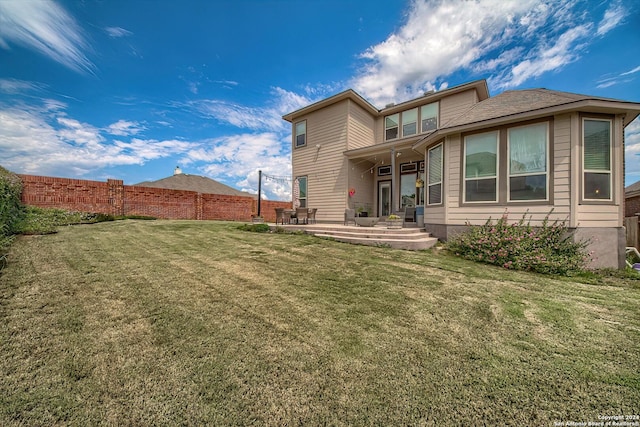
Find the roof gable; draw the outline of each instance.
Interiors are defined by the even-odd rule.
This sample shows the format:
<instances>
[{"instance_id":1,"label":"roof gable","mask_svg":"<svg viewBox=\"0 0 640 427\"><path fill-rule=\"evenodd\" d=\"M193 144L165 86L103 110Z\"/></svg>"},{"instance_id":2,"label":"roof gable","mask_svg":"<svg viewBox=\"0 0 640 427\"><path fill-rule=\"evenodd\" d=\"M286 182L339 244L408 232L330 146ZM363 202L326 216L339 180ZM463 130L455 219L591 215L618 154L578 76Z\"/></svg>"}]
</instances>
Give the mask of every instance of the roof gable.
<instances>
[{"instance_id":1,"label":"roof gable","mask_svg":"<svg viewBox=\"0 0 640 427\"><path fill-rule=\"evenodd\" d=\"M239 196L254 197L254 195L241 191L209 178L197 175L183 174L177 174L169 177L154 181L141 182L133 185L148 187L190 191L207 194L213 194Z\"/></svg>"}]
</instances>

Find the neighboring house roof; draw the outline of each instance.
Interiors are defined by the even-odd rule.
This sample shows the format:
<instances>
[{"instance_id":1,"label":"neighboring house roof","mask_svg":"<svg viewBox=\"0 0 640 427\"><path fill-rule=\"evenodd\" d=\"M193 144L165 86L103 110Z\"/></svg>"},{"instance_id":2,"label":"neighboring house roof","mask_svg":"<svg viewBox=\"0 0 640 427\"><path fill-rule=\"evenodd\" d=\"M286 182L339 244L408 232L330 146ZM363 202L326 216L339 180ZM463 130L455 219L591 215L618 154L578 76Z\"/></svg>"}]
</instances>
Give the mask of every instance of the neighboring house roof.
<instances>
[{"instance_id":1,"label":"neighboring house roof","mask_svg":"<svg viewBox=\"0 0 640 427\"><path fill-rule=\"evenodd\" d=\"M239 196L250 197L257 197L249 193L238 190L214 180L206 177L196 175L184 174L175 174L175 175L155 181L146 181L133 185L139 186L170 189L190 191L201 193Z\"/></svg>"},{"instance_id":2,"label":"neighboring house roof","mask_svg":"<svg viewBox=\"0 0 640 427\"><path fill-rule=\"evenodd\" d=\"M416 143L413 148L415 149L450 134L475 130L507 123L542 117L563 112L580 111L598 113L610 113L614 112L625 114L624 127L633 121L640 113L640 103L619 100L543 89L520 90L506 91L496 96L482 101L474 105L462 114L446 123L439 129Z\"/></svg>"},{"instance_id":3,"label":"neighboring house roof","mask_svg":"<svg viewBox=\"0 0 640 427\"><path fill-rule=\"evenodd\" d=\"M625 198L629 198L633 197L638 196L640 195L640 181L630 185L625 188Z\"/></svg>"},{"instance_id":4,"label":"neighboring house roof","mask_svg":"<svg viewBox=\"0 0 640 427\"><path fill-rule=\"evenodd\" d=\"M390 104L382 109L378 109L351 88L347 90L330 97L317 102L283 116L284 120L291 122L305 115L341 101L348 99L353 101L374 116L386 115L412 107L412 104L424 103L426 97L435 102L445 97L474 88L477 90L479 99L482 100L489 98L489 94L486 80L482 79L438 91L428 92L422 97L414 99L398 104Z\"/></svg>"}]
</instances>

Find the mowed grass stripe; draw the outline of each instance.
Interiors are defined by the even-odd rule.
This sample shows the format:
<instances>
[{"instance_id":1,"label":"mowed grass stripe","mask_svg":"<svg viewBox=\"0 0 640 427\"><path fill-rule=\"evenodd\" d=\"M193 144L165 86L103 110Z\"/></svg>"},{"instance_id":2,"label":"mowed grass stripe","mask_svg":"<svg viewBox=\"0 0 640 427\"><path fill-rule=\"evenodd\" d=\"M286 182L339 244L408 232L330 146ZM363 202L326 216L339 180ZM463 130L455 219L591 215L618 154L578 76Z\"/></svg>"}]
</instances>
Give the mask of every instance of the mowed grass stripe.
<instances>
[{"instance_id":1,"label":"mowed grass stripe","mask_svg":"<svg viewBox=\"0 0 640 427\"><path fill-rule=\"evenodd\" d=\"M556 420L595 420L598 414L633 412L639 400L639 286L633 280L592 284L501 270L459 260L437 252L405 252L382 248L353 246L306 236L240 232L233 223L182 221L123 221L62 229L57 235L20 238L12 248L11 265L0 277L1 346L0 424L59 424L370 425L479 424L548 424Z\"/></svg>"}]
</instances>

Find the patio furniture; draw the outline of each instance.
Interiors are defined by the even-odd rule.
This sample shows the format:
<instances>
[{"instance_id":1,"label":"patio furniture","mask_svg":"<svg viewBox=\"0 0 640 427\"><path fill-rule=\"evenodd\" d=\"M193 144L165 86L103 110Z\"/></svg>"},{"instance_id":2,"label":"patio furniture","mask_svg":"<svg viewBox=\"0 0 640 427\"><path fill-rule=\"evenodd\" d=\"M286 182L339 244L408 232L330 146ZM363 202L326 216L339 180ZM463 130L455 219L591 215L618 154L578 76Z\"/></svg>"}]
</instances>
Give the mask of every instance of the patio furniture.
<instances>
[{"instance_id":1,"label":"patio furniture","mask_svg":"<svg viewBox=\"0 0 640 427\"><path fill-rule=\"evenodd\" d=\"M309 224L315 224L316 222L316 213L318 209L316 208L309 208L308 211L307 216L308 214L307 220Z\"/></svg>"},{"instance_id":2,"label":"patio furniture","mask_svg":"<svg viewBox=\"0 0 640 427\"><path fill-rule=\"evenodd\" d=\"M297 208L296 211L296 223L299 224L302 222L303 224L307 224L308 222L308 209L306 208Z\"/></svg>"},{"instance_id":3,"label":"patio furniture","mask_svg":"<svg viewBox=\"0 0 640 427\"><path fill-rule=\"evenodd\" d=\"M403 218L404 222L411 222L415 223L416 221L416 208L414 207L405 207L404 215Z\"/></svg>"},{"instance_id":4,"label":"patio furniture","mask_svg":"<svg viewBox=\"0 0 640 427\"><path fill-rule=\"evenodd\" d=\"M276 225L280 223L283 225L285 224L285 220L288 224L290 221L290 214L285 213L285 209L283 208L275 208L276 214Z\"/></svg>"},{"instance_id":5,"label":"patio furniture","mask_svg":"<svg viewBox=\"0 0 640 427\"><path fill-rule=\"evenodd\" d=\"M353 209L345 209L344 218L344 225L348 225L350 223L348 222L353 222L355 226L356 222L355 221L355 210Z\"/></svg>"}]
</instances>

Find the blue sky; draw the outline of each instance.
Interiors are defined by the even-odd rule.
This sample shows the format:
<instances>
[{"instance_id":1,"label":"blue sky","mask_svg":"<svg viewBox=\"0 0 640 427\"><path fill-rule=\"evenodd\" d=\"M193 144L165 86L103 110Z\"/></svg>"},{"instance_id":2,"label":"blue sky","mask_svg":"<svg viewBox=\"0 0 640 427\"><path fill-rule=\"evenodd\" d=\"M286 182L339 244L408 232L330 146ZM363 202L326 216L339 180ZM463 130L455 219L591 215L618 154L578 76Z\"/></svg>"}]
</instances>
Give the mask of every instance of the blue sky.
<instances>
[{"instance_id":1,"label":"blue sky","mask_svg":"<svg viewBox=\"0 0 640 427\"><path fill-rule=\"evenodd\" d=\"M290 126L280 116L351 87L377 107L413 98L430 89L439 90L485 77L492 97L505 90L539 87L640 102L640 4L636 1L550 0L403 0L133 0L129 1L73 0L58 1L0 0L0 164L13 172L101 180L119 178L129 184L169 177L178 164L184 172L210 177L242 190L257 192L258 169L276 176L290 176ZM640 120L626 128L626 186L640 179ZM266 181L262 186L269 199L290 200L290 185L280 181Z\"/></svg>"}]
</instances>

